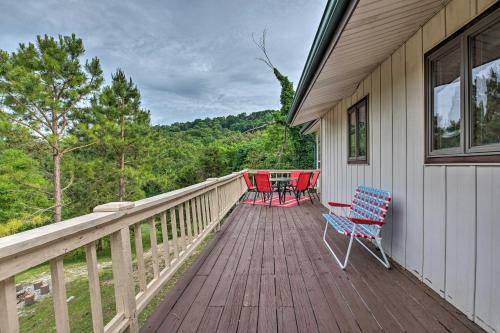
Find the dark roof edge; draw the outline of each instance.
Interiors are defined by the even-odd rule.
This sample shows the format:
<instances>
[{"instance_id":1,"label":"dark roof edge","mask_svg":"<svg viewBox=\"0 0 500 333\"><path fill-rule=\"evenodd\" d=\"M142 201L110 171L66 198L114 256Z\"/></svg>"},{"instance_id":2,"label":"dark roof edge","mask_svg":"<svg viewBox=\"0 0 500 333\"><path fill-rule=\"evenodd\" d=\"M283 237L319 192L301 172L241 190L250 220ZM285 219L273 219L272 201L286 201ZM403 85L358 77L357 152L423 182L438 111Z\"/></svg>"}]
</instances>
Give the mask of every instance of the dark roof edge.
<instances>
[{"instance_id":1,"label":"dark roof edge","mask_svg":"<svg viewBox=\"0 0 500 333\"><path fill-rule=\"evenodd\" d=\"M304 124L300 130L300 134L303 135L304 135L304 133L316 124L319 120L320 119L316 119L311 121L310 121Z\"/></svg>"},{"instance_id":2,"label":"dark roof edge","mask_svg":"<svg viewBox=\"0 0 500 333\"><path fill-rule=\"evenodd\" d=\"M357 4L358 0L328 0L326 7L321 20L308 56L300 79L297 88L292 105L288 113L287 122L290 124L293 120L315 76L326 55L331 52L339 37L342 30Z\"/></svg>"}]
</instances>

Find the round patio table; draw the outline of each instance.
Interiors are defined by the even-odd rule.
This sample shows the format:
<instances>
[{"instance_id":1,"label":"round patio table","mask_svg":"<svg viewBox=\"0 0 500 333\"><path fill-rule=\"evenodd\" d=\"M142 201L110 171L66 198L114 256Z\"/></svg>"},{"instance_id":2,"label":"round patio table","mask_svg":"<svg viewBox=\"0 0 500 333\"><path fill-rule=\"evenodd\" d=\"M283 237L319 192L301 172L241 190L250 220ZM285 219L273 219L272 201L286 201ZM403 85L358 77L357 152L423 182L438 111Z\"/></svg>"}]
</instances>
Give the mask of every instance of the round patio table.
<instances>
[{"instance_id":1,"label":"round patio table","mask_svg":"<svg viewBox=\"0 0 500 333\"><path fill-rule=\"evenodd\" d=\"M271 183L277 184L276 185L279 198L279 203L283 205L286 198L286 190L287 186L289 186L291 181L293 180L297 180L297 178L285 177L276 177L270 179Z\"/></svg>"}]
</instances>

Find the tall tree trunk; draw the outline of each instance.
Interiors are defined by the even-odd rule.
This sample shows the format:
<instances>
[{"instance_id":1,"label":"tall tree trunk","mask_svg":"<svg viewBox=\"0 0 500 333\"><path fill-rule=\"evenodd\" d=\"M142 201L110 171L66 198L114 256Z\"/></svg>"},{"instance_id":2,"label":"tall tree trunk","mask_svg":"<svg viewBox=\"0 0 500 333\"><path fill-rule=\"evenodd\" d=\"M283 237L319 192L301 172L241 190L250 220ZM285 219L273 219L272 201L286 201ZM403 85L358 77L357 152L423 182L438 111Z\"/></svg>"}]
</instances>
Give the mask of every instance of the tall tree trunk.
<instances>
[{"instance_id":1,"label":"tall tree trunk","mask_svg":"<svg viewBox=\"0 0 500 333\"><path fill-rule=\"evenodd\" d=\"M120 164L120 168L119 189L119 201L123 201L125 196L126 183L125 182L125 150L124 146L125 134L125 118L123 114L121 116L120 127L121 125L120 132L122 144L119 166Z\"/></svg>"},{"instance_id":2,"label":"tall tree trunk","mask_svg":"<svg viewBox=\"0 0 500 333\"><path fill-rule=\"evenodd\" d=\"M125 169L125 155L124 151L121 152L120 161L120 169L119 188L119 201L123 201L123 200L125 196L125 188L126 186L125 181L125 177L124 173Z\"/></svg>"},{"instance_id":3,"label":"tall tree trunk","mask_svg":"<svg viewBox=\"0 0 500 333\"><path fill-rule=\"evenodd\" d=\"M53 182L54 190L53 188L54 196L54 222L60 222L62 214L62 201L61 178L61 156L59 151L56 147L53 151Z\"/></svg>"}]
</instances>

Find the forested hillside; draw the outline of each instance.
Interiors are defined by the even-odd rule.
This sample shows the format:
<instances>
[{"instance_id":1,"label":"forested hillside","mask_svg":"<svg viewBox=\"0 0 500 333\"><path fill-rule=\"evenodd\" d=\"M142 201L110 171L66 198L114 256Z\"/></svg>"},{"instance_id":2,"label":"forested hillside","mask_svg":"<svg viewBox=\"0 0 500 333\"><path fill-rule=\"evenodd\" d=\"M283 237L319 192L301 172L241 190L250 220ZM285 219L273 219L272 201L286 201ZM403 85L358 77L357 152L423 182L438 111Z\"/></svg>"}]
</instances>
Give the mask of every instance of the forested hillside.
<instances>
[{"instance_id":1,"label":"forested hillside","mask_svg":"<svg viewBox=\"0 0 500 333\"><path fill-rule=\"evenodd\" d=\"M61 37L39 36L34 44L22 45L12 55L0 50L0 236L88 213L97 205L110 201L135 200L183 187L245 168L311 168L313 164L313 138L300 136L298 129L288 127L284 120L293 96L293 87L290 81L277 70L273 71L282 87L281 109L195 120L190 122L151 126L149 111L142 108L140 89L120 68L114 73L106 85L98 58L85 61L83 41L73 35Z\"/></svg>"}]
</instances>

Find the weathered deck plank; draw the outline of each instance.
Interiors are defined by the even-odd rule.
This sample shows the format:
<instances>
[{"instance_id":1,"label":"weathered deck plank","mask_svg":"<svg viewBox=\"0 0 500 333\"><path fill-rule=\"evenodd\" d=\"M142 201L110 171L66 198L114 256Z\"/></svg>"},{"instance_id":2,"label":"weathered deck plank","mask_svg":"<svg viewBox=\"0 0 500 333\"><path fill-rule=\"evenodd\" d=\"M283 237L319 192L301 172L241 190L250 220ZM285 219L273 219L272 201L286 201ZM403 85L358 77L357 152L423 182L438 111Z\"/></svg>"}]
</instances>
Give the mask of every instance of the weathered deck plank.
<instances>
[{"instance_id":1,"label":"weathered deck plank","mask_svg":"<svg viewBox=\"0 0 500 333\"><path fill-rule=\"evenodd\" d=\"M324 211L316 201L313 206L308 202L297 207L285 209L245 205L237 206L229 217L228 222L196 263L165 299L143 327L142 332L340 332L383 331L483 332L480 328L399 266L387 271L358 245L354 243L350 263L345 271L340 270L332 256L322 243L323 222L320 214ZM346 238L330 231L327 236L335 250L343 253L346 248Z\"/></svg>"}]
</instances>

